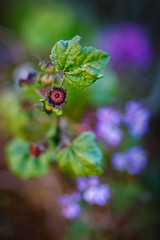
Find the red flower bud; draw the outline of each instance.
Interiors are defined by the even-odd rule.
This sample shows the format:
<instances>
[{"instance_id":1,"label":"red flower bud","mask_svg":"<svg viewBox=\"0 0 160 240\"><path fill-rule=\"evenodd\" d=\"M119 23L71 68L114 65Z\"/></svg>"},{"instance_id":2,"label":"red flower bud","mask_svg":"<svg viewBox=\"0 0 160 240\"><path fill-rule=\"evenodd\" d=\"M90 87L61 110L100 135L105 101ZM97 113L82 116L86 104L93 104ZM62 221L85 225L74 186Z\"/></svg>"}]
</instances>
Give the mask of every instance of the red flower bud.
<instances>
[{"instance_id":1,"label":"red flower bud","mask_svg":"<svg viewBox=\"0 0 160 240\"><path fill-rule=\"evenodd\" d=\"M29 152L31 156L37 158L41 156L44 151L44 147L42 145L38 144L32 144L30 147Z\"/></svg>"},{"instance_id":2,"label":"red flower bud","mask_svg":"<svg viewBox=\"0 0 160 240\"><path fill-rule=\"evenodd\" d=\"M26 86L32 83L34 78L35 78L36 74L37 73L32 72L28 74L27 78L23 78L19 79L19 85L22 86Z\"/></svg>"}]
</instances>

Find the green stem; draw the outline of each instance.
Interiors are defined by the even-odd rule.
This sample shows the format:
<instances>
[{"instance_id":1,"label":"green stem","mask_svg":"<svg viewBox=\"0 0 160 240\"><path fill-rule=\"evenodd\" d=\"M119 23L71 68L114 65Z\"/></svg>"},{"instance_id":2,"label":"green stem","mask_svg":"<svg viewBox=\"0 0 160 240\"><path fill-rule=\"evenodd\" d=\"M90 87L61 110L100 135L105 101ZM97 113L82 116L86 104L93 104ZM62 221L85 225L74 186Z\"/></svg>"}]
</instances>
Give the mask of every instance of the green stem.
<instances>
[{"instance_id":1,"label":"green stem","mask_svg":"<svg viewBox=\"0 0 160 240\"><path fill-rule=\"evenodd\" d=\"M54 75L52 73L53 79L52 77L52 82L51 89L53 89L54 83Z\"/></svg>"},{"instance_id":2,"label":"green stem","mask_svg":"<svg viewBox=\"0 0 160 240\"><path fill-rule=\"evenodd\" d=\"M71 142L69 137L67 133L66 132L63 122L62 118L60 116L56 116L56 121L57 135L57 139L59 139L60 145L63 143L68 147L72 146L71 145Z\"/></svg>"},{"instance_id":3,"label":"green stem","mask_svg":"<svg viewBox=\"0 0 160 240\"><path fill-rule=\"evenodd\" d=\"M61 88L64 82L65 77L65 73L63 71L63 75L62 80L60 87L61 85Z\"/></svg>"}]
</instances>

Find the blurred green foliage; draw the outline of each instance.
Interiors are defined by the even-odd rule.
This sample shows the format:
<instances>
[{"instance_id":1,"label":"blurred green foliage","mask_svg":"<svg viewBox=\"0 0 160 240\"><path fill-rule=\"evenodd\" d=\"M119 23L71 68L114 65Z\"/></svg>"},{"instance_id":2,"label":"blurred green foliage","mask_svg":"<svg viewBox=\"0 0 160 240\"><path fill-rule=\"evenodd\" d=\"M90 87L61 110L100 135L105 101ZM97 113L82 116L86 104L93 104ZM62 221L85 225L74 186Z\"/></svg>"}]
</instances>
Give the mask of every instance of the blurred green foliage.
<instances>
[{"instance_id":1,"label":"blurred green foliage","mask_svg":"<svg viewBox=\"0 0 160 240\"><path fill-rule=\"evenodd\" d=\"M112 195L113 209L120 212L124 212L128 210L129 210L129 208L133 207L133 203L134 205L138 199L139 200L142 192L142 188L139 183L135 181L125 182L118 182L115 181L111 182Z\"/></svg>"},{"instance_id":2,"label":"blurred green foliage","mask_svg":"<svg viewBox=\"0 0 160 240\"><path fill-rule=\"evenodd\" d=\"M35 107L32 106L37 103L38 105L39 101L39 96L38 98L35 92L32 88L24 88L21 92L13 88L11 89L13 90L9 89L7 91L3 91L0 98L0 110L1 124L0 126L2 131L9 135L11 135L15 137L20 137L26 139L30 141L38 141L42 139L46 136L46 132L49 131L50 128L53 124L53 119L51 118L46 118L46 116L40 110Z\"/></svg>"},{"instance_id":3,"label":"blurred green foliage","mask_svg":"<svg viewBox=\"0 0 160 240\"><path fill-rule=\"evenodd\" d=\"M32 157L29 153L29 149L30 145L28 142L23 141L19 139L13 139L7 146L6 150L8 163L9 163L9 167L11 171L20 177L24 179L26 179L34 177L38 177L42 176L48 172L50 159L55 155L54 151L47 151L43 153L40 157L36 158Z\"/></svg>"},{"instance_id":4,"label":"blurred green foliage","mask_svg":"<svg viewBox=\"0 0 160 240\"><path fill-rule=\"evenodd\" d=\"M13 92L6 91L1 95L0 104L0 108L1 124L1 128L7 132L9 132L14 135L16 136L20 136L23 134L23 130L29 120L29 117L27 113L21 109L20 105L17 98Z\"/></svg>"},{"instance_id":5,"label":"blurred green foliage","mask_svg":"<svg viewBox=\"0 0 160 240\"><path fill-rule=\"evenodd\" d=\"M49 52L54 43L60 39L71 39L74 35L79 34L85 37L90 38L95 30L88 20L87 23L83 17L83 16L77 14L74 9L68 6L67 3L62 4L55 1L48 1L44 3L43 1L39 1L39 4L37 8L36 1L26 1L28 2L19 3L18 5L14 4L10 13L10 19L11 21L7 24L16 29L16 31L28 49L32 54L37 53L45 55ZM17 14L18 18L14 18ZM21 19L19 22L19 17Z\"/></svg>"},{"instance_id":6,"label":"blurred green foliage","mask_svg":"<svg viewBox=\"0 0 160 240\"><path fill-rule=\"evenodd\" d=\"M71 240L75 239L75 235L76 236L76 240L82 240L80 239L87 240L89 236L88 236L91 230L89 226L87 224L80 220L77 220L73 222L70 227L67 233L67 236L62 240Z\"/></svg>"},{"instance_id":7,"label":"blurred green foliage","mask_svg":"<svg viewBox=\"0 0 160 240\"><path fill-rule=\"evenodd\" d=\"M99 82L95 82L91 87L86 89L86 94L88 98L88 102L89 102L91 106L96 107L100 107L115 103L121 94L120 91L120 83L118 77L115 72L111 70L107 70L104 74L103 78L100 80L100 84Z\"/></svg>"}]
</instances>

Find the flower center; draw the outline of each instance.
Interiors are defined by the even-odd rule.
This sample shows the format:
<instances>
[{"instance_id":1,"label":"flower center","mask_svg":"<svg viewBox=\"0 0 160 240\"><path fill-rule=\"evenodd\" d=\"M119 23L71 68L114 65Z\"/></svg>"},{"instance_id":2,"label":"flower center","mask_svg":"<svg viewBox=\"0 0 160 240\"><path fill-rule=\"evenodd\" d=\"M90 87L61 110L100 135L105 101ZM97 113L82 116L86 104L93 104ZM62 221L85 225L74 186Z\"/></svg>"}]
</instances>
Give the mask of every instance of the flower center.
<instances>
[{"instance_id":1,"label":"flower center","mask_svg":"<svg viewBox=\"0 0 160 240\"><path fill-rule=\"evenodd\" d=\"M56 98L59 98L60 96L59 92L58 94L57 92L55 95Z\"/></svg>"}]
</instances>

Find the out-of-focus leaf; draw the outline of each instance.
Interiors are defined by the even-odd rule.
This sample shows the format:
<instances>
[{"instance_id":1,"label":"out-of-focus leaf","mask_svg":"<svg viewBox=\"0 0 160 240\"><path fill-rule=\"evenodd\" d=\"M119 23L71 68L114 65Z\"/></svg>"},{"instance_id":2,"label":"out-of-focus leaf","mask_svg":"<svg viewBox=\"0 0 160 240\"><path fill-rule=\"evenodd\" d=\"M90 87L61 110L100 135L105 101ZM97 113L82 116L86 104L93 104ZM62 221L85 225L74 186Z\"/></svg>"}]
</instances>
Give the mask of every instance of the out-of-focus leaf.
<instances>
[{"instance_id":1,"label":"out-of-focus leaf","mask_svg":"<svg viewBox=\"0 0 160 240\"><path fill-rule=\"evenodd\" d=\"M53 124L53 119L51 118L46 118L46 117L39 109L34 106L34 101L39 104L39 98L37 102L37 98L33 91L29 90L25 90L20 93L14 89L11 90L4 90L0 97L0 120L1 118L0 130L2 129L6 134L10 134L15 137L18 138L23 138L29 140L27 141L32 141L36 142L39 141L45 137L46 131L48 131ZM28 109L24 106L25 102L31 104Z\"/></svg>"},{"instance_id":2,"label":"out-of-focus leaf","mask_svg":"<svg viewBox=\"0 0 160 240\"><path fill-rule=\"evenodd\" d=\"M82 176L99 175L102 173L102 154L100 150L95 142L95 135L91 132L86 132L84 133L83 133L74 140L71 147L68 147L62 150L58 153L58 163L60 167L62 170L70 175Z\"/></svg>"},{"instance_id":3,"label":"out-of-focus leaf","mask_svg":"<svg viewBox=\"0 0 160 240\"><path fill-rule=\"evenodd\" d=\"M107 72L103 77L101 80L101 84L100 84L97 82L90 87L86 89L85 88L85 92L88 97L88 99L89 103L95 107L100 107L103 105L110 104L116 101L120 94L120 86L117 75L113 71L109 70L107 70Z\"/></svg>"},{"instance_id":4,"label":"out-of-focus leaf","mask_svg":"<svg viewBox=\"0 0 160 240\"><path fill-rule=\"evenodd\" d=\"M34 177L38 177L42 176L47 173L47 172L49 168L49 161L54 157L54 153L49 150L45 151L39 158L35 158L29 155L29 143L19 139L14 139L16 140L12 140L7 146L6 149L6 153L9 166L10 170L15 174L24 179L28 179Z\"/></svg>"},{"instance_id":5,"label":"out-of-focus leaf","mask_svg":"<svg viewBox=\"0 0 160 240\"><path fill-rule=\"evenodd\" d=\"M52 47L54 42L59 41L60 37L65 38L69 38L75 34L75 32L79 32L80 28L79 19L72 9L66 5L59 4L58 1L53 4L49 4L49 5L44 2L37 7L34 2L30 3L28 2L26 6L25 3L19 5L15 5L14 12L18 12L16 13L21 16L21 19L21 23L17 22L17 26L20 34L23 41L27 46L29 50L33 50L44 55ZM15 16L13 16L12 20L15 21ZM21 12L26 13L21 15ZM22 8L24 8L23 10L22 12ZM11 14L12 16L12 11Z\"/></svg>"},{"instance_id":6,"label":"out-of-focus leaf","mask_svg":"<svg viewBox=\"0 0 160 240\"><path fill-rule=\"evenodd\" d=\"M26 125L29 119L28 115L21 109L20 105L16 96L13 92L5 91L2 95L1 93L0 102L0 113L1 123L4 130L5 128L5 131L10 133L19 137L20 136L23 134L22 131Z\"/></svg>"},{"instance_id":7,"label":"out-of-focus leaf","mask_svg":"<svg viewBox=\"0 0 160 240\"><path fill-rule=\"evenodd\" d=\"M65 83L66 84L73 87L74 88L78 89L82 89L93 84L96 80L101 78L102 76L101 71L106 65L109 61L109 56L107 53L92 47L83 47L82 49L80 43L79 45L80 37L76 36L71 40L66 41L62 40L57 42L52 49L50 57L51 59L56 65L58 71L63 70L65 75L64 77Z\"/></svg>"}]
</instances>

